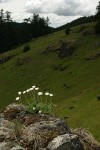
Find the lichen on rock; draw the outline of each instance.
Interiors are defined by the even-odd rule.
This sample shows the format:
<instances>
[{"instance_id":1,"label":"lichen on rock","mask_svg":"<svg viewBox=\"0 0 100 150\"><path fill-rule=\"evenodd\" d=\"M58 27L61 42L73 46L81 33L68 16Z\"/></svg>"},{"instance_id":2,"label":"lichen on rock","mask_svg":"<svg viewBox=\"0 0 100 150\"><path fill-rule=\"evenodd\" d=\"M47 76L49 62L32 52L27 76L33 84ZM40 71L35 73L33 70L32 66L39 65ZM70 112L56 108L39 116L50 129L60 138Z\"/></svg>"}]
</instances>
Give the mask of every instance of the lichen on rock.
<instances>
[{"instance_id":1,"label":"lichen on rock","mask_svg":"<svg viewBox=\"0 0 100 150\"><path fill-rule=\"evenodd\" d=\"M28 112L27 111L26 107L24 105L16 104L9 104L5 109L0 115L0 150L98 150L100 149L100 145L95 142L94 147L93 146L89 148L89 144L86 140L85 142L84 137L80 136L81 132L78 131L80 130L75 131L71 130L63 119L48 115L32 113ZM85 138L89 139L89 136L85 137ZM86 134L84 133L84 135L88 135ZM92 143L93 145L93 141L92 139ZM86 142L87 142L87 146L86 143Z\"/></svg>"}]
</instances>

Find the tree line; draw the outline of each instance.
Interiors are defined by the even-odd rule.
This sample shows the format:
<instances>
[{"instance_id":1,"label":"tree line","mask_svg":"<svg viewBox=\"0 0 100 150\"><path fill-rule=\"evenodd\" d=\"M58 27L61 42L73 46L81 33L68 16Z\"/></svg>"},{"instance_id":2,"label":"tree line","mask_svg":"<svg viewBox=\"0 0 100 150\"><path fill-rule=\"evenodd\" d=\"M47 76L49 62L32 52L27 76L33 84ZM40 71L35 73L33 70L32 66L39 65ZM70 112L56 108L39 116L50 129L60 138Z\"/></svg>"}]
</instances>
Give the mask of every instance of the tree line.
<instances>
[{"instance_id":1,"label":"tree line","mask_svg":"<svg viewBox=\"0 0 100 150\"><path fill-rule=\"evenodd\" d=\"M18 46L29 41L33 38L36 38L50 33L53 32L53 28L49 27L49 23L50 23L48 16L46 19L42 17L38 16L40 15L35 13L29 18L25 18L22 23L18 23L13 21L12 17L12 13L8 11L4 12L4 11L2 8L0 11L0 53L4 52L8 50L10 50L17 47Z\"/></svg>"},{"instance_id":2,"label":"tree line","mask_svg":"<svg viewBox=\"0 0 100 150\"><path fill-rule=\"evenodd\" d=\"M83 23L96 22L97 22L96 27L95 25L95 30L96 34L100 34L100 0L99 3L97 7L96 8L96 14L94 16L82 17L75 20L70 23L68 23L60 27L56 28L49 27L49 23L50 23L48 16L46 19L42 17L39 16L39 14L34 13L31 17L27 18L24 19L22 23L18 23L13 21L12 17L12 13L8 11L4 12L4 11L2 8L0 11L0 53L5 52L5 51L13 49L24 43L28 42L29 41L33 38L36 38L50 33L65 29L69 29L71 27L83 24Z\"/></svg>"},{"instance_id":3,"label":"tree line","mask_svg":"<svg viewBox=\"0 0 100 150\"><path fill-rule=\"evenodd\" d=\"M85 17L81 17L75 20L70 23L68 23L60 27L56 28L56 31L63 30L64 29L66 30L64 31L69 33L71 27L83 24L85 23L96 22L95 31L96 34L100 34L100 2L99 0L98 6L96 8L96 14L92 16Z\"/></svg>"},{"instance_id":4,"label":"tree line","mask_svg":"<svg viewBox=\"0 0 100 150\"><path fill-rule=\"evenodd\" d=\"M95 15L97 23L95 29L96 34L100 34L100 2L99 0L98 6L96 8L96 17Z\"/></svg>"},{"instance_id":5,"label":"tree line","mask_svg":"<svg viewBox=\"0 0 100 150\"><path fill-rule=\"evenodd\" d=\"M67 29L72 27L76 26L87 23L94 22L96 21L95 16L87 16L89 17L83 16L85 17L81 17L71 22L57 28L56 27L56 31Z\"/></svg>"}]
</instances>

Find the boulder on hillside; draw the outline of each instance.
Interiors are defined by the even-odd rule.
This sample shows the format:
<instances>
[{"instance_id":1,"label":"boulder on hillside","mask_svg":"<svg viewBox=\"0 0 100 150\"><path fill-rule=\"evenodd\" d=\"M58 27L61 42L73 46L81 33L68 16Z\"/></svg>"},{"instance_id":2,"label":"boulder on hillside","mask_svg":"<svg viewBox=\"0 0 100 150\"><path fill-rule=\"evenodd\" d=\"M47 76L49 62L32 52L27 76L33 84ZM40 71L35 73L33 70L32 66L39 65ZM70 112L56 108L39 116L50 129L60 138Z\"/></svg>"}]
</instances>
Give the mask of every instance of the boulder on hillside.
<instances>
[{"instance_id":1,"label":"boulder on hillside","mask_svg":"<svg viewBox=\"0 0 100 150\"><path fill-rule=\"evenodd\" d=\"M46 48L41 51L41 54L45 54L46 55L52 52L53 53L57 53L57 55L61 58L67 57L71 56L71 55L73 52L74 48L74 44L75 44L77 40L75 39L76 40L66 41L60 41L56 43L54 43L52 44L47 46Z\"/></svg>"},{"instance_id":2,"label":"boulder on hillside","mask_svg":"<svg viewBox=\"0 0 100 150\"><path fill-rule=\"evenodd\" d=\"M71 54L72 54L74 49L73 44L72 42L68 42L60 41L61 45L59 51L59 57L62 58L71 56Z\"/></svg>"}]
</instances>

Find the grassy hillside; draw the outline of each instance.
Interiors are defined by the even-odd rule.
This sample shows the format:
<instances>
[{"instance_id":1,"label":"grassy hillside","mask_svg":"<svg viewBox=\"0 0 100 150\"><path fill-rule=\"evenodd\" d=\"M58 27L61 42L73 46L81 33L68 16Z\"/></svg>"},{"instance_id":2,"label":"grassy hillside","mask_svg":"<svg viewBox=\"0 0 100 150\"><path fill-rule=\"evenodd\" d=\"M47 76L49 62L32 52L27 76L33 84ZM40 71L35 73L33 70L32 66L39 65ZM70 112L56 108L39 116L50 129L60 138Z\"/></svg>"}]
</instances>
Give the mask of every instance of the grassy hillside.
<instances>
[{"instance_id":1,"label":"grassy hillside","mask_svg":"<svg viewBox=\"0 0 100 150\"><path fill-rule=\"evenodd\" d=\"M100 95L100 58L98 54L100 54L100 46L95 47L95 43L100 43L100 37L96 36L93 32L94 28L94 24L86 24L84 31L78 33L79 26L75 27L71 29L71 34L66 36L64 31L60 31L47 36L42 37L32 41L29 43L31 50L23 54L23 49L25 45L22 46L16 49L0 55L0 58L10 56L14 56L6 62L0 65L0 109L3 110L4 106L12 102L15 102L15 98L18 91L23 91L33 85L39 86L42 91L48 91L54 93L53 101L58 105L54 110L57 115L68 118L67 121L69 125L73 128L78 127L83 127L89 130L95 137L100 142L100 100L97 100L97 96ZM73 41L75 42L74 46L75 48L73 53L70 57L66 57L62 59L59 58L57 52L51 52L46 55L41 52L48 46L52 45L56 50L59 46L59 40L69 41ZM20 66L19 59L22 61ZM89 58L90 60L85 59Z\"/></svg>"}]
</instances>

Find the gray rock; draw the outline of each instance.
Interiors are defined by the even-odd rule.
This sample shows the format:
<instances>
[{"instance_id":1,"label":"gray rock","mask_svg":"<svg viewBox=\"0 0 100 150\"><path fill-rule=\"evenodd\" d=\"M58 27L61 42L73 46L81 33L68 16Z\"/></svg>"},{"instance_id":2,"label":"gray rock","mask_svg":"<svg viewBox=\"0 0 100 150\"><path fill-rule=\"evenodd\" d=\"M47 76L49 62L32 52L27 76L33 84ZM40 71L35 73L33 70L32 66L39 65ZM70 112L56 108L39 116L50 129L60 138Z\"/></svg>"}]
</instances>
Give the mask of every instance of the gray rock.
<instances>
[{"instance_id":1,"label":"gray rock","mask_svg":"<svg viewBox=\"0 0 100 150\"><path fill-rule=\"evenodd\" d=\"M18 145L15 145L14 147L9 150L27 150L22 147Z\"/></svg>"},{"instance_id":2,"label":"gray rock","mask_svg":"<svg viewBox=\"0 0 100 150\"><path fill-rule=\"evenodd\" d=\"M7 120L11 120L16 119L20 116L22 112L26 112L26 107L24 105L18 104L13 103L13 104L8 105L5 109L4 112L4 116Z\"/></svg>"},{"instance_id":3,"label":"gray rock","mask_svg":"<svg viewBox=\"0 0 100 150\"><path fill-rule=\"evenodd\" d=\"M12 147L11 143L5 142L0 142L0 150L10 150L11 145Z\"/></svg>"},{"instance_id":4,"label":"gray rock","mask_svg":"<svg viewBox=\"0 0 100 150\"><path fill-rule=\"evenodd\" d=\"M80 142L77 135L69 134L64 134L66 135L61 135L55 138L48 144L47 149L48 150L84 150L82 143Z\"/></svg>"},{"instance_id":5,"label":"gray rock","mask_svg":"<svg viewBox=\"0 0 100 150\"><path fill-rule=\"evenodd\" d=\"M74 43L61 41L61 46L59 50L59 57L61 57L62 58L71 56L71 54L72 54L74 49L73 44Z\"/></svg>"},{"instance_id":6,"label":"gray rock","mask_svg":"<svg viewBox=\"0 0 100 150\"><path fill-rule=\"evenodd\" d=\"M13 142L0 142L0 150L26 150L24 148Z\"/></svg>"},{"instance_id":7,"label":"gray rock","mask_svg":"<svg viewBox=\"0 0 100 150\"><path fill-rule=\"evenodd\" d=\"M14 123L4 119L5 118L0 118L0 142L1 142L6 139L6 140L12 138L10 137L14 138L13 137L14 133L13 135L14 131L14 125L15 127Z\"/></svg>"},{"instance_id":8,"label":"gray rock","mask_svg":"<svg viewBox=\"0 0 100 150\"><path fill-rule=\"evenodd\" d=\"M25 110L25 106L16 104L12 104L8 106L7 106L4 112L5 113L0 114L0 150L84 150L84 149L83 145L85 140L87 139L87 146L86 148L89 150L88 147L91 145L92 145L93 148L93 141L92 139L92 144L89 143L88 137L87 134L84 133L84 137L80 136L79 132L75 132L69 129L69 128L64 120L62 119L51 116L29 113ZM90 147L91 150L95 150L100 149L100 145L99 147L98 144L94 144L96 148L94 149ZM20 122L21 117L22 118L24 118L22 122ZM82 130L82 134L83 136L83 132ZM86 146L86 142L85 145Z\"/></svg>"},{"instance_id":9,"label":"gray rock","mask_svg":"<svg viewBox=\"0 0 100 150\"><path fill-rule=\"evenodd\" d=\"M48 145L48 141L50 141L56 137L56 136L64 134L71 132L70 131L66 124L64 120L60 119L55 118L57 119L50 121L43 121L32 124L26 127L26 128L24 127L21 132L22 133L20 138L21 140L22 145L26 145L26 147L30 147L30 150L33 149L33 145L32 143L39 143L37 144L33 144L37 146L38 146L38 148L39 150L42 146L42 148Z\"/></svg>"}]
</instances>

